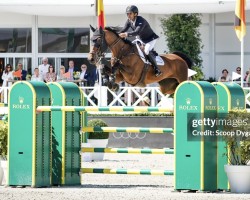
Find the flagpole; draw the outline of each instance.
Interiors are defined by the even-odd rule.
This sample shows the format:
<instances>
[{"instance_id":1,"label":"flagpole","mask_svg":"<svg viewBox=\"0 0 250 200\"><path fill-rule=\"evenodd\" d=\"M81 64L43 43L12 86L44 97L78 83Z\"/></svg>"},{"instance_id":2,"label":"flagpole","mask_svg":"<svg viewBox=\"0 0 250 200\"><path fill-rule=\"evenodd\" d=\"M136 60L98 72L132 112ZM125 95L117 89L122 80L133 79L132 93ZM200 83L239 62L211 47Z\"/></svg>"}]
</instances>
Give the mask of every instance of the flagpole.
<instances>
[{"instance_id":1,"label":"flagpole","mask_svg":"<svg viewBox=\"0 0 250 200\"><path fill-rule=\"evenodd\" d=\"M241 41L241 87L243 87L244 77L244 36Z\"/></svg>"}]
</instances>

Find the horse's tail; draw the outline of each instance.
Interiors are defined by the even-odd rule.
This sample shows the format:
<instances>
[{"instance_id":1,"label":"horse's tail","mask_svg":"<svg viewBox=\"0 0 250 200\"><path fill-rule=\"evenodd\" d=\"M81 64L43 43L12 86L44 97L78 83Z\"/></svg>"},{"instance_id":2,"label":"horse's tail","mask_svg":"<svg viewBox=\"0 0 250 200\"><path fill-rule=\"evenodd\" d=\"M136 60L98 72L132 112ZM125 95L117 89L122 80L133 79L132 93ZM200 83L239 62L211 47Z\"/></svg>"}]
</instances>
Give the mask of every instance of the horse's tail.
<instances>
[{"instance_id":1,"label":"horse's tail","mask_svg":"<svg viewBox=\"0 0 250 200\"><path fill-rule=\"evenodd\" d=\"M189 69L191 69L191 68L193 65L193 61L190 59L192 58L190 58L185 54L181 52L177 51L176 51L172 53L180 57L184 60L185 60L185 61L187 64Z\"/></svg>"}]
</instances>

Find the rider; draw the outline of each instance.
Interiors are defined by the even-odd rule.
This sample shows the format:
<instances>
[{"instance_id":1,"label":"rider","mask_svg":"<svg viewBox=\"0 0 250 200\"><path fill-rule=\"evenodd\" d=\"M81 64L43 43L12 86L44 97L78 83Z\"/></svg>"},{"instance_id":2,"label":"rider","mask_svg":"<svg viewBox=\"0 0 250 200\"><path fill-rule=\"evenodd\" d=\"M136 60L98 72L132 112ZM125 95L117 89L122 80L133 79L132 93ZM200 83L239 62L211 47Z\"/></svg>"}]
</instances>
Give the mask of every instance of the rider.
<instances>
[{"instance_id":1,"label":"rider","mask_svg":"<svg viewBox=\"0 0 250 200\"><path fill-rule=\"evenodd\" d=\"M144 51L154 68L156 77L160 76L162 73L159 69L153 53L152 50L159 36L154 33L149 24L143 17L139 16L138 15L138 9L135 5L131 5L126 8L126 11L128 19L125 24L123 28L120 32L119 36L123 38L134 36L139 36L141 40L145 43L145 49ZM125 32L130 28L133 30L129 32Z\"/></svg>"}]
</instances>

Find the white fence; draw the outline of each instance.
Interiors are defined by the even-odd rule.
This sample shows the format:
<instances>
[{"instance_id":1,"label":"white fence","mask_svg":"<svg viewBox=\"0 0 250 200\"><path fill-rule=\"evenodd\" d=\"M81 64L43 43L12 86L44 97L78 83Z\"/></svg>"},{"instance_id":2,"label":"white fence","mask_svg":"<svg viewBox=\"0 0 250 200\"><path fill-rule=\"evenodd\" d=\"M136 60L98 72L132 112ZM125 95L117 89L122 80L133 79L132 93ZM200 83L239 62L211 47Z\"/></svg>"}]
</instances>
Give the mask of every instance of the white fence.
<instances>
[{"instance_id":1,"label":"white fence","mask_svg":"<svg viewBox=\"0 0 250 200\"><path fill-rule=\"evenodd\" d=\"M88 105L93 106L143 106L147 105L152 106L173 106L173 99L166 96L162 94L158 87L147 87L143 88L135 87L121 87L118 92L114 92L103 86L98 86L96 87L80 87L84 94L88 102ZM9 87L0 87L1 97L1 102L7 104L8 104L8 97Z\"/></svg>"},{"instance_id":2,"label":"white fence","mask_svg":"<svg viewBox=\"0 0 250 200\"><path fill-rule=\"evenodd\" d=\"M169 107L173 106L173 99L168 96L163 95L158 87L147 87L143 88L135 87L121 87L118 92L114 92L103 86L98 87L80 87L84 94L88 102L88 105L93 106L146 106L144 105L153 106L164 107L168 106ZM9 87L0 87L1 97L1 102L7 104L8 104L8 97ZM246 104L250 109L250 87L243 87L246 95Z\"/></svg>"}]
</instances>

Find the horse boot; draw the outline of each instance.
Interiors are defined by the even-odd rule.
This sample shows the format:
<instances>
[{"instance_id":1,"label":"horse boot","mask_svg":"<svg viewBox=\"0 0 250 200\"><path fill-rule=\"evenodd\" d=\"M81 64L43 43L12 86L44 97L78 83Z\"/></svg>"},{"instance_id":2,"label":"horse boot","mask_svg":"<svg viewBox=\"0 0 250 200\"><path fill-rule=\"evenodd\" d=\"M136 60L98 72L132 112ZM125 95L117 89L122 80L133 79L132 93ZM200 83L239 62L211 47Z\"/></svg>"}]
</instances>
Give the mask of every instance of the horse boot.
<instances>
[{"instance_id":1,"label":"horse boot","mask_svg":"<svg viewBox=\"0 0 250 200\"><path fill-rule=\"evenodd\" d=\"M161 75L162 75L162 73L159 69L157 65L157 63L154 56L152 52L149 52L148 57L148 58L151 63L153 67L155 72L155 76L157 77Z\"/></svg>"}]
</instances>

